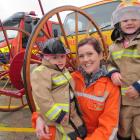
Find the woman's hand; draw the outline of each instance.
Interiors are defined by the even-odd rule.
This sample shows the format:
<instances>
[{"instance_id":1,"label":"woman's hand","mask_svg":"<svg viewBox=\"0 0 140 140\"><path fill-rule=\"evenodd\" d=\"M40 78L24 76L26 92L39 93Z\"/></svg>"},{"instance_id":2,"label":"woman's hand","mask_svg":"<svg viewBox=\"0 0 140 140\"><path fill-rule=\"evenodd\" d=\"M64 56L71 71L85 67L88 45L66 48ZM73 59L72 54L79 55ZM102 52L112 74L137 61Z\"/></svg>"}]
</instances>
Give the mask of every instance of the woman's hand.
<instances>
[{"instance_id":1,"label":"woman's hand","mask_svg":"<svg viewBox=\"0 0 140 140\"><path fill-rule=\"evenodd\" d=\"M39 139L41 138L50 139L51 133L50 135L49 128L47 125L46 126L44 120L40 117L38 117L36 121L36 134Z\"/></svg>"},{"instance_id":2,"label":"woman's hand","mask_svg":"<svg viewBox=\"0 0 140 140\"><path fill-rule=\"evenodd\" d=\"M126 92L126 97L127 95L130 99L131 98L135 99L139 97L139 93L138 92L133 86L129 86L127 91Z\"/></svg>"},{"instance_id":3,"label":"woman's hand","mask_svg":"<svg viewBox=\"0 0 140 140\"><path fill-rule=\"evenodd\" d=\"M118 86L122 85L122 77L120 73L118 72L116 72L112 74L111 79L113 83L114 84Z\"/></svg>"}]
</instances>

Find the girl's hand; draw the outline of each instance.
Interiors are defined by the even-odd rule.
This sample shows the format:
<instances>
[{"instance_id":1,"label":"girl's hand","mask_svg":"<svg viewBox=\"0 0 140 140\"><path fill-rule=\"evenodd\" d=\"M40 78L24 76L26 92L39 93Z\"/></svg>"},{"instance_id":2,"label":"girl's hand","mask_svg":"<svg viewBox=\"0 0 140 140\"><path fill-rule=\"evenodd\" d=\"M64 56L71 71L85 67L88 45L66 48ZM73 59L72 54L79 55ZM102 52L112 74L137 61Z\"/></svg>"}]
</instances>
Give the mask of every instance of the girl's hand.
<instances>
[{"instance_id":1,"label":"girl's hand","mask_svg":"<svg viewBox=\"0 0 140 140\"><path fill-rule=\"evenodd\" d=\"M113 83L114 84L118 86L122 85L122 77L120 73L118 72L116 72L112 74L111 79Z\"/></svg>"},{"instance_id":2,"label":"girl's hand","mask_svg":"<svg viewBox=\"0 0 140 140\"><path fill-rule=\"evenodd\" d=\"M127 95L130 99L131 98L135 99L139 97L139 93L138 92L133 86L129 86L127 91L126 92L126 97Z\"/></svg>"},{"instance_id":3,"label":"girl's hand","mask_svg":"<svg viewBox=\"0 0 140 140\"><path fill-rule=\"evenodd\" d=\"M51 133L50 135L49 128L47 125L46 126L44 120L40 117L38 117L36 121L36 134L39 139L42 138L50 139Z\"/></svg>"}]
</instances>

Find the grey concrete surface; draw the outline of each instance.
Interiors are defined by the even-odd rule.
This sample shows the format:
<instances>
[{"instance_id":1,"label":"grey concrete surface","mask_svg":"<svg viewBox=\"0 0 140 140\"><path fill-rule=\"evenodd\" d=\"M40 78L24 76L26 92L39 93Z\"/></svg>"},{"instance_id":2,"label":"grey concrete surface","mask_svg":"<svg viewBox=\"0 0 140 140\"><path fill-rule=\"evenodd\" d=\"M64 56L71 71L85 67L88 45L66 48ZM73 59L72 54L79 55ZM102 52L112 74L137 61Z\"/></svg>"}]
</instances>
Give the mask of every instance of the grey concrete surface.
<instances>
[{"instance_id":1,"label":"grey concrete surface","mask_svg":"<svg viewBox=\"0 0 140 140\"><path fill-rule=\"evenodd\" d=\"M25 108L24 108L18 111L14 112L0 112L0 140L37 140L35 133L36 132L18 132L14 129L17 128L22 129L27 128L31 128L31 113L28 107L27 107ZM7 105L8 99L5 99L8 97L0 96L0 106L4 106ZM13 100L13 105L18 105L20 101L18 100ZM5 130L1 129L3 128L7 128ZM12 132L11 129L11 128L13 128ZM27 100L25 99L24 99L25 101Z\"/></svg>"}]
</instances>

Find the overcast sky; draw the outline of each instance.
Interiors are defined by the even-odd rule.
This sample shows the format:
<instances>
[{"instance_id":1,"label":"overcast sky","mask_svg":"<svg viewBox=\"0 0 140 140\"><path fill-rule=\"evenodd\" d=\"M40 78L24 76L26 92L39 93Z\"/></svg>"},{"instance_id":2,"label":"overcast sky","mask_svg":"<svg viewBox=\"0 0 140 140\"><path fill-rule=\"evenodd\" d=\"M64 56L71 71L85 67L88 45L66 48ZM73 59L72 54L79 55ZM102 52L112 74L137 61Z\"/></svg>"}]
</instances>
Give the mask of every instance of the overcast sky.
<instances>
[{"instance_id":1,"label":"overcast sky","mask_svg":"<svg viewBox=\"0 0 140 140\"><path fill-rule=\"evenodd\" d=\"M11 15L16 12L20 12L22 11L24 12L35 11L40 18L42 16L38 1L39 0L0 0L0 19L3 20L10 16ZM45 12L45 13L59 6L66 5L83 6L83 5L93 3L97 1L101 1L99 0L41 0L42 4L43 4L43 8Z\"/></svg>"}]
</instances>

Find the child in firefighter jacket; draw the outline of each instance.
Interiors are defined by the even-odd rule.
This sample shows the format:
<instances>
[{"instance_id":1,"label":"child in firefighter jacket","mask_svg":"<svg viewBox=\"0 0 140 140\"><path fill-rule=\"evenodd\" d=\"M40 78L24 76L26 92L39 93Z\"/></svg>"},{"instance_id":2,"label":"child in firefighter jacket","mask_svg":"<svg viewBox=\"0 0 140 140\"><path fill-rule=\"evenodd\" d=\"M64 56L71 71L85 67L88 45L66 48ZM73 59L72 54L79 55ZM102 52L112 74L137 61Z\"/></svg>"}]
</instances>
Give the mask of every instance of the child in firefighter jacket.
<instances>
[{"instance_id":1,"label":"child in firefighter jacket","mask_svg":"<svg viewBox=\"0 0 140 140\"><path fill-rule=\"evenodd\" d=\"M43 51L43 55L42 64L36 68L35 69L31 75L31 80L32 92L36 105L37 111L40 112L40 116L44 119L46 124L51 127L55 127L56 129L55 134L52 134L54 138L54 140L61 140L63 139L74 140L78 137L79 137L83 138L86 134L86 130L83 124L83 122L79 115L77 111L77 106L73 88L74 84L71 76L69 72L65 67L66 63L66 55L68 51L67 50L69 49L66 49L61 41L53 38L53 39L48 40L45 45Z\"/></svg>"},{"instance_id":2,"label":"child in firefighter jacket","mask_svg":"<svg viewBox=\"0 0 140 140\"><path fill-rule=\"evenodd\" d=\"M136 139L140 139L140 3L137 1L129 1L125 2L124 0L117 8L113 13L112 17L112 21L114 26L115 27L111 37L114 42L114 43L110 48L110 57L111 63L108 67L108 70L112 80L114 84L121 86L122 102L120 114L120 122L118 135L118 139L121 140L125 139L130 140L131 140L131 135L133 130L134 136L135 134Z\"/></svg>"}]
</instances>

